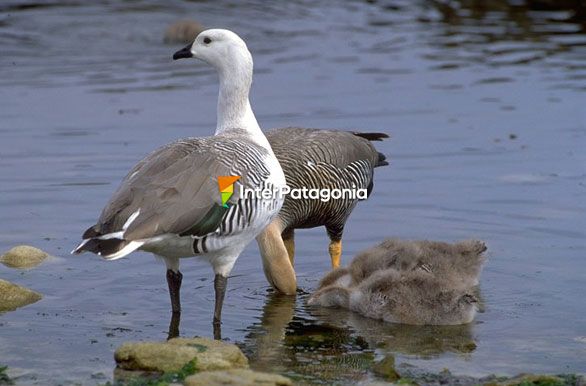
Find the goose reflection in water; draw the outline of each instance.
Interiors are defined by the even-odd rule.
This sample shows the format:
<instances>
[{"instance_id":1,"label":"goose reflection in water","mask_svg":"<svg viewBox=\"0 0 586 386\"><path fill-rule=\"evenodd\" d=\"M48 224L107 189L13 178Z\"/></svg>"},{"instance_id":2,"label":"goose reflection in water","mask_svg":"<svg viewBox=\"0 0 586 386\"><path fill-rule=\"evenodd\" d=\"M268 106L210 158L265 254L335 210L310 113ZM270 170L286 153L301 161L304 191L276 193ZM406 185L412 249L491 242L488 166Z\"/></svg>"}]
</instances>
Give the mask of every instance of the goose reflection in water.
<instances>
[{"instance_id":1,"label":"goose reflection in water","mask_svg":"<svg viewBox=\"0 0 586 386\"><path fill-rule=\"evenodd\" d=\"M267 295L260 320L247 328L248 332L241 347L250 361L251 367L258 370L266 370L286 372L310 381L312 379L333 382L337 380L364 380L381 355L388 357L396 354L425 359L435 358L445 353L452 353L467 356L477 348L473 332L475 323L453 326L416 326L387 323L363 317L353 312L342 309L314 308L306 305L308 294L300 292L295 296L288 296L272 292Z\"/></svg>"}]
</instances>

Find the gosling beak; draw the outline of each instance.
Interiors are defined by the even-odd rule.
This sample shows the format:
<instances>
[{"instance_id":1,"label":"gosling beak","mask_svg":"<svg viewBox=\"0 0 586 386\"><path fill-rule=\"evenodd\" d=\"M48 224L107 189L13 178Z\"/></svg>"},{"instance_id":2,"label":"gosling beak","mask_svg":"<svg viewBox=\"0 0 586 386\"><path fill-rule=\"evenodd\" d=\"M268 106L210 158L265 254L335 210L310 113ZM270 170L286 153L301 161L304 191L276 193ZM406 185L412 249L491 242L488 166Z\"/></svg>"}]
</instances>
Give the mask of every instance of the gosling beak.
<instances>
[{"instance_id":1,"label":"gosling beak","mask_svg":"<svg viewBox=\"0 0 586 386\"><path fill-rule=\"evenodd\" d=\"M175 60L185 58L189 58L193 57L193 53L191 51L192 44L190 44L178 51L173 54L173 60Z\"/></svg>"}]
</instances>

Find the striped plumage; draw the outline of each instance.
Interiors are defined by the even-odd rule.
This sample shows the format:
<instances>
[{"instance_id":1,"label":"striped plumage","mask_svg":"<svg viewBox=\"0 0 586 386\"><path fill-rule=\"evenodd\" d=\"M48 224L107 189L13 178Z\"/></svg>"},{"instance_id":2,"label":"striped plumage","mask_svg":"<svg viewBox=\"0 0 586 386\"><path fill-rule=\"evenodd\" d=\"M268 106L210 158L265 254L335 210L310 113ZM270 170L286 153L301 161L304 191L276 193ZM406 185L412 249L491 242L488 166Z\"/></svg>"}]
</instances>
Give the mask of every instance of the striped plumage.
<instances>
[{"instance_id":1,"label":"striped plumage","mask_svg":"<svg viewBox=\"0 0 586 386\"><path fill-rule=\"evenodd\" d=\"M235 250L231 253L239 253L243 246L234 242L233 237L237 238L250 227L263 227L270 217L266 215L278 209L279 202L275 200L262 200L255 197L239 198L240 187L255 189L268 187L272 188L270 172L265 163L270 156L268 150L250 140L243 130L235 130L212 137L183 139L158 149L141 161L130 171L103 210L98 222L84 233L83 238L88 241L81 246L81 250L93 252L107 259L121 258L137 248L171 258L177 258ZM218 176L241 176L235 184L234 194L228 202L231 207L223 208L218 188ZM193 170L192 165L197 165L206 172L202 173ZM168 248L168 243L174 243L173 248Z\"/></svg>"},{"instance_id":2,"label":"striped plumage","mask_svg":"<svg viewBox=\"0 0 586 386\"><path fill-rule=\"evenodd\" d=\"M267 138L285 173L287 184L290 188L347 189L367 189L369 195L373 187L373 172L375 167L386 165L385 156L377 151L369 141L387 139L387 133L361 133L333 130L298 128L282 128L267 132ZM329 251L333 268L340 264L341 242L346 221L360 199L346 197L325 202L318 199L293 199L288 195L278 216L257 239L262 255L265 273L270 283L280 291L286 293L293 293L297 287L293 268L294 254L294 229L324 226L330 239Z\"/></svg>"},{"instance_id":3,"label":"striped plumage","mask_svg":"<svg viewBox=\"0 0 586 386\"><path fill-rule=\"evenodd\" d=\"M248 97L252 79L252 58L244 42L235 33L225 30L207 30L198 35L194 43L175 53L174 59L194 57L205 61L217 70L220 80L217 127L213 137L183 139L159 148L141 161L129 172L102 212L98 222L83 234L83 240L73 253L89 251L108 259L118 259L138 249L151 252L163 258L167 267L167 277L174 319L178 320L182 275L179 269L179 258L197 256L208 260L215 272L214 337L220 338L221 312L228 276L241 252L276 216L284 200L280 197L240 197L240 187L255 189L278 189L285 186L285 177L279 164L251 109ZM219 177L240 176L233 186L233 194L223 206Z\"/></svg>"}]
</instances>

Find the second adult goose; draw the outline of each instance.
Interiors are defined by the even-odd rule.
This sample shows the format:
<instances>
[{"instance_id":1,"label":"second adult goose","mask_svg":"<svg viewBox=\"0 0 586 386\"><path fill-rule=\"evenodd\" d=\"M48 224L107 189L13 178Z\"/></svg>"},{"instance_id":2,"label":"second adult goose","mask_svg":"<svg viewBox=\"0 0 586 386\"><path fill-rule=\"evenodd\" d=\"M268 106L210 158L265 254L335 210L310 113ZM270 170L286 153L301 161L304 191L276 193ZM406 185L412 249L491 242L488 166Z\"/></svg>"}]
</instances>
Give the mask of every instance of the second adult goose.
<instances>
[{"instance_id":1,"label":"second adult goose","mask_svg":"<svg viewBox=\"0 0 586 386\"><path fill-rule=\"evenodd\" d=\"M292 127L272 130L267 133L268 140L284 171L288 186L292 189L365 189L368 196L373 188L373 178L374 168L388 164L385 156L375 149L370 141L379 141L389 136L384 133L366 133ZM341 198L333 198L325 202L319 199L296 199L288 195L278 216L257 238L267 280L278 290L286 294L294 294L296 289L296 278L293 266L294 260L294 230L300 228L309 228L324 226L330 239L329 252L332 268L339 267L342 250L342 237L346 221L359 200L348 195Z\"/></svg>"},{"instance_id":2,"label":"second adult goose","mask_svg":"<svg viewBox=\"0 0 586 386\"><path fill-rule=\"evenodd\" d=\"M275 217L282 205L282 199L277 195L271 198L239 197L239 186L254 189L282 189L285 185L284 174L252 111L248 98L253 72L252 57L243 40L230 30L211 29L201 32L193 43L174 54L173 59L188 58L201 59L215 68L219 75L220 84L215 135L211 137L183 139L158 149L139 162L128 174L103 210L97 224L84 231L82 242L72 253L93 252L109 260L118 259L138 249L151 252L163 258L167 267L167 277L173 313L181 311L179 294L182 278L179 268L179 258L196 256L206 259L212 266L215 273L215 297L214 326L219 327L228 274L245 246ZM224 188L219 178L228 176L234 184L234 194L226 203L220 191Z\"/></svg>"}]
</instances>

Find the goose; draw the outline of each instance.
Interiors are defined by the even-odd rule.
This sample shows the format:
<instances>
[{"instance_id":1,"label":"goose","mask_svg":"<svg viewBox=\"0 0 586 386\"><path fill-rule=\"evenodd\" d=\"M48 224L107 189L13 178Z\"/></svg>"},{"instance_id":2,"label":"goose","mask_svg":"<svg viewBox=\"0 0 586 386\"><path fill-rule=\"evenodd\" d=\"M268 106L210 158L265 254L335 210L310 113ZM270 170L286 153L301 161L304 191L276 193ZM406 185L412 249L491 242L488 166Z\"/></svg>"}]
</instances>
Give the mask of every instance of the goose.
<instances>
[{"instance_id":1,"label":"goose","mask_svg":"<svg viewBox=\"0 0 586 386\"><path fill-rule=\"evenodd\" d=\"M217 109L217 124L214 136L182 139L157 149L141 161L130 171L103 210L97 222L83 233L83 241L72 253L93 252L108 260L119 259L136 250L151 252L165 261L167 270L166 274L173 313L180 313L180 290L182 279L178 264L181 258L196 256L209 261L215 274L214 336L218 337L228 276L241 252L275 217L282 206L283 198L276 194L270 198L240 195L240 188L280 190L285 186L285 178L279 163L258 124L248 99L252 81L253 65L252 57L244 41L232 31L219 29L209 29L200 33L192 43L175 53L173 59L192 58L199 59L214 67L219 75L219 93Z\"/></svg>"},{"instance_id":2,"label":"goose","mask_svg":"<svg viewBox=\"0 0 586 386\"><path fill-rule=\"evenodd\" d=\"M348 309L369 318L382 320L387 322L416 325L456 325L469 323L473 320L477 310L477 300L468 290L460 287L453 287L449 281L423 270L401 271L391 268L377 271L355 286L348 287L332 284L321 287L310 297L307 304L328 307L339 307Z\"/></svg>"},{"instance_id":3,"label":"goose","mask_svg":"<svg viewBox=\"0 0 586 386\"><path fill-rule=\"evenodd\" d=\"M292 189L306 188L311 189L364 189L368 196L373 188L373 176L374 168L387 165L386 157L375 149L370 141L379 141L389 136L384 133L365 133L333 130L291 127L272 130L266 133L268 140L284 171L288 186ZM278 215L271 223L257 238L265 275L269 283L280 292L287 294L294 294L296 290L296 278L294 268L294 229L325 226L330 241L328 249L333 269L339 266L342 249L342 238L345 224L360 198L346 196L324 202L319 199L296 199L287 194L282 208Z\"/></svg>"},{"instance_id":4,"label":"goose","mask_svg":"<svg viewBox=\"0 0 586 386\"><path fill-rule=\"evenodd\" d=\"M336 269L327 274L320 282L320 287L334 284L345 287L356 285L377 271L392 268L402 272L422 270L431 273L435 276L449 280L455 286L462 288L470 288L479 284L479 275L486 258L483 254L487 248L484 242L477 240L467 240L451 244L443 242L423 240L403 240L388 238L378 245L361 252L354 258L349 266Z\"/></svg>"}]
</instances>

